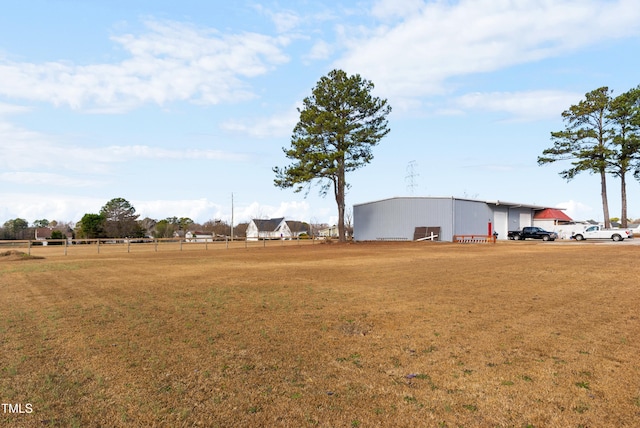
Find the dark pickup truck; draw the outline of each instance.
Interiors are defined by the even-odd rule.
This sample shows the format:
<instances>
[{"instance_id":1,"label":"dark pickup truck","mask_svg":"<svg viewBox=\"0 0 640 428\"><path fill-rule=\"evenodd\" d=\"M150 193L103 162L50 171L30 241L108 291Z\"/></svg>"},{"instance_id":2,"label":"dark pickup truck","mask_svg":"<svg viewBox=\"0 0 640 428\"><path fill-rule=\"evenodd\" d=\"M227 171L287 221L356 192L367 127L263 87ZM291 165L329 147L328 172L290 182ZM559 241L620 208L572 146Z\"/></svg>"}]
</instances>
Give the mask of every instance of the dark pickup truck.
<instances>
[{"instance_id":1,"label":"dark pickup truck","mask_svg":"<svg viewBox=\"0 0 640 428\"><path fill-rule=\"evenodd\" d=\"M539 227L525 227L520 231L508 231L508 239L514 240L535 239L541 239L544 241L552 241L558 238L557 233L547 231Z\"/></svg>"}]
</instances>

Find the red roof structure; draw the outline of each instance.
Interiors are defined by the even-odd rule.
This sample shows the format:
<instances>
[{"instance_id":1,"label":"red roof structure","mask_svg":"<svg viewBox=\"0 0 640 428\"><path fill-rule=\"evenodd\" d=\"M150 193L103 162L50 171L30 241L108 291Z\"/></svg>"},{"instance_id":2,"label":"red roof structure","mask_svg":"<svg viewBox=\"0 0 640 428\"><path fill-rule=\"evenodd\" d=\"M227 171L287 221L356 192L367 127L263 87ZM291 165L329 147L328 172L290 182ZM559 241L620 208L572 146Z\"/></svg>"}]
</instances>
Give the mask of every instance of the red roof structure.
<instances>
[{"instance_id":1,"label":"red roof structure","mask_svg":"<svg viewBox=\"0 0 640 428\"><path fill-rule=\"evenodd\" d=\"M562 211L558 209L547 208L542 210L535 212L534 217L535 220L553 220L565 222L572 222L573 220L567 215Z\"/></svg>"}]
</instances>

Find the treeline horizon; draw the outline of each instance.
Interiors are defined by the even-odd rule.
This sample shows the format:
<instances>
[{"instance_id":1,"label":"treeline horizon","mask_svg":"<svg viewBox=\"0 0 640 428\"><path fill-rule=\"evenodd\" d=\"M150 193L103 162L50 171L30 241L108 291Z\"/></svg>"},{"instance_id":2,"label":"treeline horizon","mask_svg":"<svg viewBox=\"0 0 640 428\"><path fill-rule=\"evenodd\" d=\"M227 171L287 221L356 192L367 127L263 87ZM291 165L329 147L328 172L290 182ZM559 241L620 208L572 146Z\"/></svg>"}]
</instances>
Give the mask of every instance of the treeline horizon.
<instances>
[{"instance_id":1,"label":"treeline horizon","mask_svg":"<svg viewBox=\"0 0 640 428\"><path fill-rule=\"evenodd\" d=\"M223 219L211 219L199 224L188 217L182 217L172 216L159 220L148 217L140 219L134 207L124 198L114 198L105 204L98 213L86 213L79 222L39 219L30 224L27 220L20 218L7 220L0 229L0 239L7 240L23 240L35 238L35 231L39 228L47 228L52 230L52 239L63 239L70 236L77 239L110 238L170 238L181 236L188 232L203 232L210 233L215 236L230 236L245 237L247 228L251 221L243 221L233 225ZM312 230L330 226L325 223L314 224L302 222Z\"/></svg>"}]
</instances>

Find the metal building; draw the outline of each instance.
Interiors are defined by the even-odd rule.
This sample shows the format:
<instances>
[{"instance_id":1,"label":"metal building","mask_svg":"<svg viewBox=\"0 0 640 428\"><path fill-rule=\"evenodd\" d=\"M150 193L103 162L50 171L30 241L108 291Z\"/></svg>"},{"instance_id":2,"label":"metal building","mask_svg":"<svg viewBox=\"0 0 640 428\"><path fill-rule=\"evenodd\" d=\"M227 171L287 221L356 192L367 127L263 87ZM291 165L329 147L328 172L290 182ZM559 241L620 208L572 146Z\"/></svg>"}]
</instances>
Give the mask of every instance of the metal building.
<instances>
[{"instance_id":1,"label":"metal building","mask_svg":"<svg viewBox=\"0 0 640 428\"><path fill-rule=\"evenodd\" d=\"M498 233L498 239L507 239L508 230L518 230L523 227L533 225L534 213L547 207L498 201L493 202L449 197L397 197L354 205L353 209L354 237L355 241L391 240L413 240L418 230L439 230L439 241L453 241L455 235L488 235L489 231Z\"/></svg>"}]
</instances>

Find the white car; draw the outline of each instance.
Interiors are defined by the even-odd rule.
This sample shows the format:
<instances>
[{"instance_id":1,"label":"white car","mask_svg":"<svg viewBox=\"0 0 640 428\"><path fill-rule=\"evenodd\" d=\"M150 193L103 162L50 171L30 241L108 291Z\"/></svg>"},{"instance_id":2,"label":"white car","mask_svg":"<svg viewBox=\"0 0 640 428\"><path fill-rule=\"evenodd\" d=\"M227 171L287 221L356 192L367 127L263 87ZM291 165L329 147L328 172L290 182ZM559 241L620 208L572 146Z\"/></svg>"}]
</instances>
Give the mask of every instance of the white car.
<instances>
[{"instance_id":1,"label":"white car","mask_svg":"<svg viewBox=\"0 0 640 428\"><path fill-rule=\"evenodd\" d=\"M627 238L633 238L633 232L629 229L606 229L596 225L589 227L582 232L575 233L572 237L578 241L589 239L610 239L614 241L621 241Z\"/></svg>"}]
</instances>

